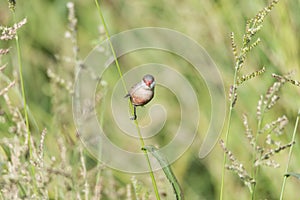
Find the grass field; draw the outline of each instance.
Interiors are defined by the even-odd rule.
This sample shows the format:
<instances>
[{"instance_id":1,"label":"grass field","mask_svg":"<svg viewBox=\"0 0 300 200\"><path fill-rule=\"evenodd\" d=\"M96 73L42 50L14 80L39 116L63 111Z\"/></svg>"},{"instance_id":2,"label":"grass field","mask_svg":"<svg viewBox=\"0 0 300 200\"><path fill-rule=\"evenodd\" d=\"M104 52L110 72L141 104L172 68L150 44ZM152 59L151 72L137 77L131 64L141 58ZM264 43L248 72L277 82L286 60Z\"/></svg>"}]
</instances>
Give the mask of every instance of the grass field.
<instances>
[{"instance_id":1,"label":"grass field","mask_svg":"<svg viewBox=\"0 0 300 200\"><path fill-rule=\"evenodd\" d=\"M133 173L135 169L129 169L130 173L113 169L97 159L81 141L79 135L84 134L78 130L74 119L72 103L76 74L92 50L107 38L106 30L110 36L132 29L147 27L161 27L177 31L196 41L207 53L219 70L226 95L226 113L222 132L212 151L205 158L199 159L199 150L209 127L221 123L212 119L213 106L205 77L200 75L191 64L174 53L150 49L131 52L117 59L128 89L132 83L140 81L141 77L129 74L140 68L144 74L151 73L153 69L141 65L149 63L158 63L174 70L189 82L196 98L200 120L194 128L197 132L192 144L171 166L186 200L209 199L239 200L244 199L299 199L300 155L298 118L300 114L299 87L300 46L299 33L300 29L299 0L283 1L268 7L271 2L266 0L243 1L229 0L200 1L196 0L177 1L173 0L164 1L116 0L99 1L101 9L97 8L94 1L76 1L72 3L63 0L19 1L12 7L13 1L0 0L0 7L0 199L136 199L176 199L172 186L163 170L154 171L159 198L149 173ZM182 119L181 100L178 96L187 94L181 88L181 84L172 82L171 75L158 75L154 99L143 108L138 108L138 122L141 128L141 134L149 137L144 140L147 145L154 145L160 148L170 144L183 120L188 122L193 121L194 113L190 112L189 117ZM109 140L122 149L132 152L142 153L140 140L125 133L134 133L138 130L126 115L123 121L121 111L127 114L128 108L124 90L115 95L122 82L116 65L113 61L102 76L94 92L96 117ZM122 163L123 158L111 153L111 160ZM143 156L137 165L147 166L147 161ZM246 30L248 20L252 18L258 20L251 24ZM108 45L102 54L112 55ZM130 124L128 132L121 128L125 123ZM103 14L107 28L99 16L99 12ZM163 83L175 85L173 90ZM149 154L153 167L155 159ZM118 124L113 117L121 118ZM178 45L176 40L169 46ZM111 99L119 97L116 103ZM293 172L289 177L284 174ZM261 41L256 45L258 37ZM259 21L262 15L263 22Z\"/></svg>"}]
</instances>

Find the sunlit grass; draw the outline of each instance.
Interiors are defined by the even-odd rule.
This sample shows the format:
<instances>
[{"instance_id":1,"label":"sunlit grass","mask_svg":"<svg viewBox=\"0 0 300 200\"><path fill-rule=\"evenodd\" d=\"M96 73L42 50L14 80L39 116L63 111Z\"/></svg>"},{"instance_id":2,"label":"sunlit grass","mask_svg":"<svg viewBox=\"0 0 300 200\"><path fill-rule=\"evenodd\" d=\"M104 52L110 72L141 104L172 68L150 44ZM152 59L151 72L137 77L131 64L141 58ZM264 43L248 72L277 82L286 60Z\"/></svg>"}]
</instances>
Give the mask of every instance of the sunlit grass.
<instances>
[{"instance_id":1,"label":"sunlit grass","mask_svg":"<svg viewBox=\"0 0 300 200\"><path fill-rule=\"evenodd\" d=\"M74 66L103 38L103 31L94 2L82 1L75 1L75 14L78 21L76 32L76 44L64 34L69 30L67 1L40 1L34 0L30 3L17 0L16 19L27 18L28 23L18 31L20 48L15 48L14 41L0 41L0 49L10 48L10 53L0 56L0 124L0 199L9 199L7 188L10 187L11 194L17 194L21 197L29 196L36 194L54 199L155 199L150 177L146 175L131 175L105 168L85 151L77 137L72 117L71 96L75 70ZM101 1L103 12L111 34L137 27L160 26L174 29L182 32L193 38L205 48L216 63L223 76L228 92L233 79L233 73L230 33L234 31L236 44L242 40L244 28L247 19L255 15L257 11L266 6L270 2L264 1L201 1L191 0L179 2L174 0L166 1L144 1L134 0L130 2L121 1ZM299 41L298 33L300 28L299 1L281 1L264 21L264 26L259 33L261 43L249 56L245 64L244 75L259 70L265 65L265 73L239 86L238 99L231 117L231 130L227 147L244 165L245 169L251 169L256 156L251 157L251 147L244 136L243 113L247 113L250 128L256 127L255 110L260 97L276 79L271 76L272 72L280 75L296 70L290 79L299 80ZM197 140L189 151L173 165L173 169L182 186L186 199L218 199L220 190L223 151L218 145L206 159L200 160L196 157L201 141ZM256 197L264 199L279 198L283 187L285 199L296 199L300 182L293 177L286 179L285 188L281 185L287 165L290 172L299 172L299 138L295 137L292 155L288 155L288 150L278 153L276 160L283 167L267 170L263 169L258 171L258 181ZM273 110L266 114L264 121L273 120L284 114L290 121L285 130L285 136L280 137L285 145L292 140L292 133L298 133L297 129L293 130L299 106L299 88L286 83L280 94L280 98ZM15 96L14 91L22 94L16 73L18 69L18 49L22 55L22 72L26 101L32 115L27 122L32 131L32 161L28 157L28 152L23 150L26 139L19 131L18 126L23 127L25 119L21 101ZM194 77L193 71L179 61L163 55L147 56L132 54L129 59L123 58L125 71L135 64L145 61L163 61L176 67L194 83L203 83ZM226 172L222 199L251 199L247 187L232 173ZM18 166L17 161L27 166L32 162L36 164L37 194L25 181L32 178L26 167L9 175L8 165ZM11 26L15 23L6 1L0 1L0 26ZM168 187L168 183L162 175L157 181L162 200L171 198L172 188ZM210 106L202 106L200 129L203 133L210 122ZM171 98L161 90L161 95L156 97L155 102L171 102L171 105L177 105L175 97ZM209 97L203 97L206 87L200 85L198 97L205 105L209 105ZM110 92L110 85L116 78L111 75L117 73L108 73L106 91ZM175 109L170 111L169 119L177 122L179 112ZM39 157L39 146L44 149L42 163ZM165 130L173 130L177 127L169 122ZM106 128L117 130L114 124L107 124ZM106 116L99 116L102 121L107 122ZM160 142L164 144L169 137L164 137ZM74 46L78 46L80 51L74 53ZM106 104L99 99L101 106Z\"/></svg>"}]
</instances>

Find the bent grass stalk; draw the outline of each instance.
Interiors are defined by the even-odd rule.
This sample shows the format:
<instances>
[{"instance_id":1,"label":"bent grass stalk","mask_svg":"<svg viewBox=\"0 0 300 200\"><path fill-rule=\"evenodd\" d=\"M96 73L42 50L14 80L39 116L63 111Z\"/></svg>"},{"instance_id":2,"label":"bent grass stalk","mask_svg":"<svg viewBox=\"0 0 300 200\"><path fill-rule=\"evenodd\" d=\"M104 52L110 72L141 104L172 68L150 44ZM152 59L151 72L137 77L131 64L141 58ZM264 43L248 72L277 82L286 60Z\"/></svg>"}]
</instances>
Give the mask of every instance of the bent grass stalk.
<instances>
[{"instance_id":1,"label":"bent grass stalk","mask_svg":"<svg viewBox=\"0 0 300 200\"><path fill-rule=\"evenodd\" d=\"M108 40L110 46L118 72L121 79L122 84L125 92L127 92L127 88L121 71L117 58L115 51L111 42L109 32L108 34L108 29L106 25L105 21L100 5L97 0L95 0L95 3L97 7L98 12L105 30L106 36ZM152 168L150 161L149 156L146 150L143 150L150 172L152 183L156 197L157 200L160 200L160 198L156 182ZM145 146L145 142L144 141L140 130L139 125L137 120L134 120L135 124L138 134L142 148ZM133 106L130 102L130 109L131 111L133 110Z\"/></svg>"}]
</instances>

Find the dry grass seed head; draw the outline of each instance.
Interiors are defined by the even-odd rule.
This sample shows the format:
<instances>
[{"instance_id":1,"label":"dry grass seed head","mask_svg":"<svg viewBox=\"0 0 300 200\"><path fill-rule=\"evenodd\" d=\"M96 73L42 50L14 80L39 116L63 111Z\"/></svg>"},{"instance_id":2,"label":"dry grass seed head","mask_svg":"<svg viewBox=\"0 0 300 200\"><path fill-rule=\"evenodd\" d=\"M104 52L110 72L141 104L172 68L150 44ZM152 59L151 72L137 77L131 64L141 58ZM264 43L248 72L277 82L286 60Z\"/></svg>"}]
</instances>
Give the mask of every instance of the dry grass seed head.
<instances>
[{"instance_id":1,"label":"dry grass seed head","mask_svg":"<svg viewBox=\"0 0 300 200\"><path fill-rule=\"evenodd\" d=\"M255 147L255 138L252 131L249 126L248 119L247 115L245 114L243 114L243 124L245 128L245 132L246 136L249 141L250 145L253 147Z\"/></svg>"},{"instance_id":2,"label":"dry grass seed head","mask_svg":"<svg viewBox=\"0 0 300 200\"><path fill-rule=\"evenodd\" d=\"M11 48L7 48L5 49L0 49L0 55L5 55L9 53L10 49Z\"/></svg>"},{"instance_id":3,"label":"dry grass seed head","mask_svg":"<svg viewBox=\"0 0 300 200\"><path fill-rule=\"evenodd\" d=\"M275 120L265 125L259 132L260 133L270 132L274 132L277 135L281 135L283 130L288 123L288 118L284 115L281 117L279 117Z\"/></svg>"},{"instance_id":4,"label":"dry grass seed head","mask_svg":"<svg viewBox=\"0 0 300 200\"><path fill-rule=\"evenodd\" d=\"M0 96L1 96L7 93L11 88L15 86L16 82L14 81L13 81L8 84L10 85L8 85L4 88L0 90Z\"/></svg>"},{"instance_id":5,"label":"dry grass seed head","mask_svg":"<svg viewBox=\"0 0 300 200\"><path fill-rule=\"evenodd\" d=\"M275 163L275 161L268 161L271 157L280 152L286 149L291 147L291 146L295 144L295 141L293 141L287 144L283 145L282 145L276 148L267 150L266 153L265 153L255 162L255 166L263 165L267 165L266 163ZM276 167L279 165L268 165L270 166Z\"/></svg>"},{"instance_id":6,"label":"dry grass seed head","mask_svg":"<svg viewBox=\"0 0 300 200\"><path fill-rule=\"evenodd\" d=\"M10 9L14 12L16 7L16 0L8 0L9 8Z\"/></svg>"},{"instance_id":7,"label":"dry grass seed head","mask_svg":"<svg viewBox=\"0 0 300 200\"><path fill-rule=\"evenodd\" d=\"M83 151L83 147L81 145L80 147L80 155L81 167L80 172L81 170L81 175L84 181L84 187L83 192L85 196L85 199L88 199L89 195L89 185L87 179L87 172L85 162Z\"/></svg>"},{"instance_id":8,"label":"dry grass seed head","mask_svg":"<svg viewBox=\"0 0 300 200\"><path fill-rule=\"evenodd\" d=\"M94 193L92 199L93 200L97 200L101 199L102 195L103 187L103 178L104 177L100 176L98 181L96 183L94 187ZM100 170L102 169L97 169Z\"/></svg>"},{"instance_id":9,"label":"dry grass seed head","mask_svg":"<svg viewBox=\"0 0 300 200\"><path fill-rule=\"evenodd\" d=\"M27 137L27 130L26 126L25 121L18 107L13 106L9 97L7 94L3 94L4 99L10 113L12 117L11 116L12 121L16 124L14 126L9 129L14 131L13 132L20 136L24 136ZM27 140L26 138L25 143Z\"/></svg>"},{"instance_id":10,"label":"dry grass seed head","mask_svg":"<svg viewBox=\"0 0 300 200\"><path fill-rule=\"evenodd\" d=\"M44 161L43 157L44 147L45 136L47 132L47 131L46 127L41 133L40 142L38 149L38 152L36 152L36 158L34 162L34 164L36 167L40 169L44 167Z\"/></svg>"},{"instance_id":11,"label":"dry grass seed head","mask_svg":"<svg viewBox=\"0 0 300 200\"><path fill-rule=\"evenodd\" d=\"M255 71L249 74L244 75L241 77L237 77L237 85L239 85L246 81L247 81L260 75L265 72L265 67L262 68L262 69Z\"/></svg>"},{"instance_id":12,"label":"dry grass seed head","mask_svg":"<svg viewBox=\"0 0 300 200\"><path fill-rule=\"evenodd\" d=\"M237 62L238 58L237 46L235 42L234 35L233 31L230 36L231 42L232 51L234 56L235 62Z\"/></svg>"},{"instance_id":13,"label":"dry grass seed head","mask_svg":"<svg viewBox=\"0 0 300 200\"><path fill-rule=\"evenodd\" d=\"M7 66L7 64L5 64L0 67L0 72L3 72L4 70ZM1 57L0 56L0 58L1 58Z\"/></svg>"},{"instance_id":14,"label":"dry grass seed head","mask_svg":"<svg viewBox=\"0 0 300 200\"><path fill-rule=\"evenodd\" d=\"M263 95L261 95L259 101L258 102L256 116L257 116L257 120L260 121L262 117L262 112L263 98L264 98Z\"/></svg>"},{"instance_id":15,"label":"dry grass seed head","mask_svg":"<svg viewBox=\"0 0 300 200\"><path fill-rule=\"evenodd\" d=\"M285 82L274 82L274 84L270 87L269 88L267 92L264 97L263 102L264 107L265 105L266 110L264 108L264 111L268 110L269 110L276 104L279 99L278 93L284 83Z\"/></svg>"},{"instance_id":16,"label":"dry grass seed head","mask_svg":"<svg viewBox=\"0 0 300 200\"><path fill-rule=\"evenodd\" d=\"M20 189L18 186L26 185L27 182L31 183L32 179L28 169L29 163L27 162L24 163L24 158L27 153L27 146L22 143L19 136L15 136L11 138L1 138L1 146L7 147L9 152L9 157L5 163L6 167L3 168L1 172L1 180L5 182L5 183L1 189L2 194L6 199L10 199L13 195L15 199L19 199ZM27 184L27 191L33 191L32 184Z\"/></svg>"},{"instance_id":17,"label":"dry grass seed head","mask_svg":"<svg viewBox=\"0 0 300 200\"><path fill-rule=\"evenodd\" d=\"M259 38L254 42L251 45L251 42L253 38L256 34L262 27L263 20L272 9L277 2L278 4L278 0L273 0L269 5L257 13L254 18L247 20L245 29L245 33L243 37L243 46L240 51L240 54L236 60L238 61L236 66L239 71L243 66L246 58L246 54L259 44L260 40Z\"/></svg>"},{"instance_id":18,"label":"dry grass seed head","mask_svg":"<svg viewBox=\"0 0 300 200\"><path fill-rule=\"evenodd\" d=\"M21 28L21 27L27 23L27 18L24 18L24 19L17 23L16 23L11 27L0 26L0 30L1 32L0 36L0 40L11 40L15 38L16 36L17 30Z\"/></svg>"},{"instance_id":19,"label":"dry grass seed head","mask_svg":"<svg viewBox=\"0 0 300 200\"><path fill-rule=\"evenodd\" d=\"M247 53L248 53L255 47L260 43L260 39L258 37L252 44L251 42L258 31L262 28L262 24L264 19L267 15L273 8L276 3L278 3L278 0L273 0L268 6L261 10L256 14L254 18L247 20L245 29L245 33L243 36L243 42L242 47L239 52L236 50L236 46L234 42L234 36L235 35L231 34L231 38L232 48L235 56L236 66L235 66L237 71L241 71L240 70L244 65ZM240 80L241 84L243 81L243 77L241 77ZM250 77L254 75L255 75L255 71L254 74L247 75Z\"/></svg>"},{"instance_id":20,"label":"dry grass seed head","mask_svg":"<svg viewBox=\"0 0 300 200\"><path fill-rule=\"evenodd\" d=\"M232 171L237 174L243 183L248 186L249 190L252 190L252 184L255 184L255 180L250 176L244 167L235 157L232 152L227 149L223 140L220 140L220 144L222 149L223 149L226 154L228 158L231 163L230 165L226 165L226 167L227 169Z\"/></svg>"},{"instance_id":21,"label":"dry grass seed head","mask_svg":"<svg viewBox=\"0 0 300 200\"><path fill-rule=\"evenodd\" d=\"M75 60L79 60L78 59L77 55L78 57L79 48L77 44L77 23L78 21L75 15L75 6L73 2L68 2L66 6L67 6L68 10L68 22L69 20L68 29L69 29L65 34L66 38L70 38L73 45L73 52L75 59Z\"/></svg>"},{"instance_id":22,"label":"dry grass seed head","mask_svg":"<svg viewBox=\"0 0 300 200\"><path fill-rule=\"evenodd\" d=\"M235 103L236 105L237 97L237 87L232 85L230 88L229 95L229 100L231 103L231 107L234 107Z\"/></svg>"},{"instance_id":23,"label":"dry grass seed head","mask_svg":"<svg viewBox=\"0 0 300 200\"><path fill-rule=\"evenodd\" d=\"M67 90L69 94L73 94L73 84L69 81L67 81L56 74L50 69L48 69L47 72L48 77L56 84L63 88Z\"/></svg>"},{"instance_id":24,"label":"dry grass seed head","mask_svg":"<svg viewBox=\"0 0 300 200\"><path fill-rule=\"evenodd\" d=\"M291 83L297 86L300 86L300 81L295 80L291 79L287 76L289 76L289 74L286 76L281 76L276 74L272 74L273 77L277 79L277 80L282 82L286 82L286 81Z\"/></svg>"}]
</instances>

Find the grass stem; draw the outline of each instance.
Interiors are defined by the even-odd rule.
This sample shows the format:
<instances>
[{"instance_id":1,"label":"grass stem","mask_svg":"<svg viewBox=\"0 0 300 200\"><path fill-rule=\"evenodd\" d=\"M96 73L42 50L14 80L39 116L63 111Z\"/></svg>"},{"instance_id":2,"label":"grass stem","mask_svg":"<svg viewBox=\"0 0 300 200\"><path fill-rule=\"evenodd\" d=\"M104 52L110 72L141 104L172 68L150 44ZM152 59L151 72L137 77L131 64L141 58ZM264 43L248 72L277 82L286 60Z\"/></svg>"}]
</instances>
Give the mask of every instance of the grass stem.
<instances>
[{"instance_id":1,"label":"grass stem","mask_svg":"<svg viewBox=\"0 0 300 200\"><path fill-rule=\"evenodd\" d=\"M257 151L256 151L258 139L260 129L261 131L262 126L263 118L266 108L266 106L265 105L262 111L262 114L260 118L257 123L257 129L255 137L254 147L254 151L252 157L252 163L254 164L256 160L257 156ZM258 171L259 171L259 166L253 166L252 171L251 177L252 176L254 180L257 180ZM256 182L253 187L253 189L251 195L251 199L254 200L255 198L255 192L258 180Z\"/></svg>"},{"instance_id":2,"label":"grass stem","mask_svg":"<svg viewBox=\"0 0 300 200\"><path fill-rule=\"evenodd\" d=\"M231 124L232 113L234 105L234 103L236 100L233 93L232 95L231 93L231 95L229 109L228 116L227 120L228 120L227 124L227 128L224 143L226 147L229 139L229 135ZM222 200L223 198L223 194L225 178L226 160L226 153L224 150L223 156L222 173L221 186L220 190L220 194L219 199ZM234 75L233 84L233 92L234 93L235 87L236 89L237 75L238 63L236 63Z\"/></svg>"},{"instance_id":3,"label":"grass stem","mask_svg":"<svg viewBox=\"0 0 300 200\"><path fill-rule=\"evenodd\" d=\"M299 122L300 114L300 110L299 108L298 112L295 125L292 138L292 141L295 141L295 138ZM286 167L285 174L288 173L290 161L291 159L293 148L294 145L292 145L289 150L288 159ZM284 199L283 198L286 182L287 176L284 176L282 185L281 190L280 196L280 200Z\"/></svg>"},{"instance_id":4,"label":"grass stem","mask_svg":"<svg viewBox=\"0 0 300 200\"><path fill-rule=\"evenodd\" d=\"M22 95L23 107L25 119L27 135L27 142L29 154L29 160L33 159L31 143L31 134L30 130L28 112L27 107L27 103L25 94L25 89L23 77L23 69L21 51L20 45L19 43L18 30L16 30L16 34L15 36L17 55L18 59L19 73L20 83ZM38 194L37 189L37 185L35 177L35 169L34 165L30 164L29 169L30 172L33 178L34 188L34 192L36 195ZM16 18L15 12L13 11L12 10L13 15L13 19L15 24L17 23Z\"/></svg>"},{"instance_id":5,"label":"grass stem","mask_svg":"<svg viewBox=\"0 0 300 200\"><path fill-rule=\"evenodd\" d=\"M127 94L127 88L121 71L117 58L114 48L111 41L109 32L107 27L105 21L100 5L97 0L95 0L95 3L97 7L98 11L100 17L105 30L106 36L108 40L117 68L124 90ZM150 171L150 175L152 182L153 187L155 192L156 198L158 200L160 200L160 198L156 182L155 178L151 165L149 157L147 151L143 151ZM135 120L135 125L139 136L141 147L142 149L145 145L145 143L142 136L139 125L137 120ZM133 108L133 106L130 102L130 107L131 111Z\"/></svg>"},{"instance_id":6,"label":"grass stem","mask_svg":"<svg viewBox=\"0 0 300 200\"><path fill-rule=\"evenodd\" d=\"M16 46L18 59L19 71L19 75L21 88L23 105L24 115L25 117L26 129L28 136L28 145L29 155L31 159L32 157L31 138L31 134L29 125L29 121L27 109L27 105L25 93L25 89L23 77L23 68L21 56L21 51L18 36L17 29L16 32L16 37L15 35ZM13 13L14 23L16 23L16 17L14 11Z\"/></svg>"}]
</instances>

